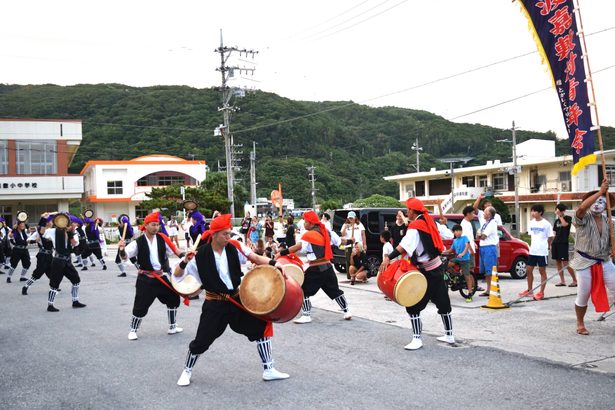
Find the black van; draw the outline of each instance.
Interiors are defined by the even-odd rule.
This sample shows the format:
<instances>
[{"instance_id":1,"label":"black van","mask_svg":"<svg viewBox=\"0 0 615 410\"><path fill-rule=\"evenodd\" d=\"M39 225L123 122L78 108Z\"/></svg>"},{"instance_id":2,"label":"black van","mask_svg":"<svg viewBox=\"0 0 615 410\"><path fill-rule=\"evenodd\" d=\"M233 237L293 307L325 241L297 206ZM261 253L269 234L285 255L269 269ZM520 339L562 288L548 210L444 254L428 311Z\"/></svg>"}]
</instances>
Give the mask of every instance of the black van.
<instances>
[{"instance_id":1,"label":"black van","mask_svg":"<svg viewBox=\"0 0 615 410\"><path fill-rule=\"evenodd\" d=\"M347 218L349 212L354 211L362 224L364 225L366 232L368 269L370 276L375 276L381 263L383 246L380 242L379 235L383 231L385 226L391 226L395 224L397 212L401 210L406 213L406 208L362 208L358 209L338 209L333 211L332 220L332 230L341 236L341 229ZM333 251L333 262L336 270L343 273L346 272L346 266L345 251L336 247L332 247Z\"/></svg>"}]
</instances>

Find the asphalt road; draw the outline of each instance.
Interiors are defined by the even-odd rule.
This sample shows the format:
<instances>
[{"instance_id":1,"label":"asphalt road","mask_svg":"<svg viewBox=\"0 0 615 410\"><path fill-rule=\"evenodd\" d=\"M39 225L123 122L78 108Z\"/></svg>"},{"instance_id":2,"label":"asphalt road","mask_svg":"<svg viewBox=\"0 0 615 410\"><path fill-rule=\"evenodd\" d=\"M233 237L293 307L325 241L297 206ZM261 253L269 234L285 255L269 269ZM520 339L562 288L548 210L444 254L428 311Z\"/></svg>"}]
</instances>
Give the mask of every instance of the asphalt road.
<instances>
[{"instance_id":1,"label":"asphalt road","mask_svg":"<svg viewBox=\"0 0 615 410\"><path fill-rule=\"evenodd\" d=\"M258 408L359 409L459 408L516 409L522 408L543 409L612 408L615 401L615 377L611 374L600 374L506 351L462 342L456 347L443 346L430 334L426 334L424 349L412 352L402 349L410 339L409 329L364 318L357 312L352 321L343 321L341 313L314 308L314 322L306 325L276 324L273 346L276 368L291 375L289 380L265 382L261 379L262 370L255 345L228 329L197 362L190 387L181 388L175 384L182 370L188 344L196 332L202 302L193 300L191 307L180 307L179 323L184 329L183 333L171 336L166 334L166 308L156 301L143 322L138 341L127 341L136 273L132 267L127 278L119 278L113 263L106 272L99 269L82 272L80 300L88 306L80 310L71 308L70 285L65 279L55 303L61 312L48 314L46 307L48 284L45 277L31 287L27 297L20 294L22 283L5 284L5 275L0 275L1 318L0 327L0 404L7 409L114 409Z\"/></svg>"}]
</instances>

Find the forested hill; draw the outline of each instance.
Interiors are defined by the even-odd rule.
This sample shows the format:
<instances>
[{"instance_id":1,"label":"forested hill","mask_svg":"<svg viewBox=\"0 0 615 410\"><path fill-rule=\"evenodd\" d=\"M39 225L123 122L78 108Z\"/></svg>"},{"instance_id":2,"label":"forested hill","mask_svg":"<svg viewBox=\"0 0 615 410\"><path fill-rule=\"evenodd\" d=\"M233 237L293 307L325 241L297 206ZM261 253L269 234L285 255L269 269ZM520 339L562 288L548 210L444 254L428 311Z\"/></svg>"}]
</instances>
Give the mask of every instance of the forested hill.
<instances>
[{"instance_id":1,"label":"forested hill","mask_svg":"<svg viewBox=\"0 0 615 410\"><path fill-rule=\"evenodd\" d=\"M446 168L438 159L449 157L475 157L473 164L481 164L490 159L510 160L510 144L495 143L510 132L477 124L456 124L428 112L391 107L374 108L349 102L315 102L293 101L274 94L256 91L234 101L239 110L233 114L231 126L236 144L242 144L240 183L249 192L249 151L256 140L258 196L267 196L281 182L286 197L295 199L297 207L310 204L310 186L306 166L315 165L317 197L347 202L376 193L397 196L397 185L382 180L383 176L414 171L416 156L411 146L417 136L423 149L420 162L422 171L431 167ZM83 141L71 166L71 172L79 172L87 160L99 159L129 159L146 154L166 154L206 160L212 171L216 171L218 162L224 166L224 146L222 138L213 135L214 128L223 122L220 107L220 92L216 89L198 89L182 86L162 86L138 88L115 84L69 86L41 85L34 86L0 85L0 118L46 118L79 119L83 120ZM555 134L520 131L517 135L518 143L530 138L555 139ZM606 148L615 146L614 128L603 128ZM558 143L558 155L566 152L566 143Z\"/></svg>"}]
</instances>

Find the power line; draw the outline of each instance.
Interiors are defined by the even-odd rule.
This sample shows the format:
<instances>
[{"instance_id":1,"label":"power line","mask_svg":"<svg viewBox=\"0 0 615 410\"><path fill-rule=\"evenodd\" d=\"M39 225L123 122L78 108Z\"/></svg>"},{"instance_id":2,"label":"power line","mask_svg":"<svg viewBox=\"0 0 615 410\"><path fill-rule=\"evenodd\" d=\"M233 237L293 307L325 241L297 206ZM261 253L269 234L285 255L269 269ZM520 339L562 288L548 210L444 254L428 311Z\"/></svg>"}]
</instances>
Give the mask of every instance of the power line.
<instances>
[{"instance_id":1,"label":"power line","mask_svg":"<svg viewBox=\"0 0 615 410\"><path fill-rule=\"evenodd\" d=\"M297 33L293 34L287 38L290 38L296 37L303 32L307 32L313 29L321 26L335 19L348 13L364 4L368 2L370 0L365 0L360 3L355 5L350 8L343 11L323 21L322 22L306 28Z\"/></svg>"}]
</instances>

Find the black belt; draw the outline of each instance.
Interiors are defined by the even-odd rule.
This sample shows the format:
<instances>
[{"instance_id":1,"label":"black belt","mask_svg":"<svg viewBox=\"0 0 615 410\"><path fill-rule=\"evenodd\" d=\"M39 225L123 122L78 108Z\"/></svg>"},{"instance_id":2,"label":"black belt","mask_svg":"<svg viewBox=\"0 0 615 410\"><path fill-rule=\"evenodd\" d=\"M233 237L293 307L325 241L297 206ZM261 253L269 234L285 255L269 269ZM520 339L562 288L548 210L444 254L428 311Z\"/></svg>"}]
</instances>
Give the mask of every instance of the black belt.
<instances>
[{"instance_id":1,"label":"black belt","mask_svg":"<svg viewBox=\"0 0 615 410\"><path fill-rule=\"evenodd\" d=\"M95 240L91 241L87 241L87 244L90 245L96 244L100 244L100 242Z\"/></svg>"},{"instance_id":2,"label":"black belt","mask_svg":"<svg viewBox=\"0 0 615 410\"><path fill-rule=\"evenodd\" d=\"M40 249L39 252L40 253L44 254L48 254L50 255L54 252L51 250Z\"/></svg>"},{"instance_id":3,"label":"black belt","mask_svg":"<svg viewBox=\"0 0 615 410\"><path fill-rule=\"evenodd\" d=\"M27 249L27 245L15 245L14 248L17 249L25 249L23 250Z\"/></svg>"},{"instance_id":4,"label":"black belt","mask_svg":"<svg viewBox=\"0 0 615 410\"><path fill-rule=\"evenodd\" d=\"M53 257L56 259L58 259L71 262L71 258L70 255L61 255L57 254L57 255Z\"/></svg>"}]
</instances>

